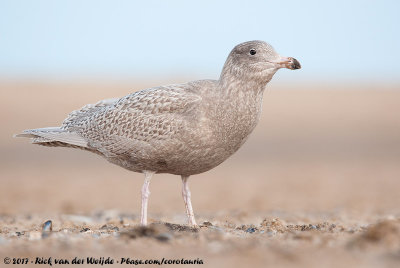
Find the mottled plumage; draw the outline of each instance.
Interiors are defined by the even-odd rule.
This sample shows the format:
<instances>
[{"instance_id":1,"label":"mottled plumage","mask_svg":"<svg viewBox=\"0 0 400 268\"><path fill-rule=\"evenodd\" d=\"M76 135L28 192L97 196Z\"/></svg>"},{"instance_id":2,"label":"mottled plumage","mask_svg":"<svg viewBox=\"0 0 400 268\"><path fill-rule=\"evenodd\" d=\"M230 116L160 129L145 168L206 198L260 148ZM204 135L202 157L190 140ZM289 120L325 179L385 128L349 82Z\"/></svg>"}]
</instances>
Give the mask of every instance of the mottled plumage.
<instances>
[{"instance_id":1,"label":"mottled plumage","mask_svg":"<svg viewBox=\"0 0 400 268\"><path fill-rule=\"evenodd\" d=\"M146 181L142 191L142 224L146 224L148 187L151 175L155 173L169 173L183 176L183 193L190 224L196 225L190 203L190 194L187 184L187 178L191 175L207 171L220 164L240 148L259 121L261 110L263 92L267 84L278 69L282 67L293 69L301 68L297 60L279 56L269 44L261 41L252 41L240 44L232 50L224 66L219 80L201 80L187 83L156 87L139 91L118 99L111 99L88 105L69 114L60 127L40 129L26 130L18 136L31 137L34 143L47 146L59 146L79 148L103 155L108 161L130 170L145 173Z\"/></svg>"}]
</instances>

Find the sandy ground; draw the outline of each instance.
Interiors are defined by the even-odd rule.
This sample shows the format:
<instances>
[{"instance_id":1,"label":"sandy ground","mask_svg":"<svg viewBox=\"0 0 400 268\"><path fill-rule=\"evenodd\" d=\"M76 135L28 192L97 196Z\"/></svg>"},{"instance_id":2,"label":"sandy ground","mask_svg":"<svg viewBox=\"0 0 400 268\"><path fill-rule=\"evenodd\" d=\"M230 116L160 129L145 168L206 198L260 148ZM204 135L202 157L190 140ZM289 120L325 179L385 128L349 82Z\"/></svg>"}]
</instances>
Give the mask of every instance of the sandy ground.
<instances>
[{"instance_id":1,"label":"sandy ground","mask_svg":"<svg viewBox=\"0 0 400 268\"><path fill-rule=\"evenodd\" d=\"M124 258L137 259L202 260L204 267L398 267L400 263L400 85L367 84L293 85L271 84L265 95L261 122L245 145L232 158L213 170L190 178L193 204L197 220L202 226L198 229L187 228L186 224L179 177L165 174L156 175L152 181L149 211L151 225L147 228L139 228L140 190L143 180L143 175L121 169L90 153L71 149L34 146L22 139L13 139L11 135L24 129L59 125L68 112L87 103L92 103L104 98L122 96L132 91L162 83L158 81L137 83L106 81L102 83L81 82L3 81L0 85L0 117L2 128L0 135L0 266L3 267L4 258L29 258L29 266L39 257L48 258L60 258L72 261L75 256L87 262L87 257L109 257L119 262ZM52 220L52 231L42 227L47 220Z\"/></svg>"}]
</instances>

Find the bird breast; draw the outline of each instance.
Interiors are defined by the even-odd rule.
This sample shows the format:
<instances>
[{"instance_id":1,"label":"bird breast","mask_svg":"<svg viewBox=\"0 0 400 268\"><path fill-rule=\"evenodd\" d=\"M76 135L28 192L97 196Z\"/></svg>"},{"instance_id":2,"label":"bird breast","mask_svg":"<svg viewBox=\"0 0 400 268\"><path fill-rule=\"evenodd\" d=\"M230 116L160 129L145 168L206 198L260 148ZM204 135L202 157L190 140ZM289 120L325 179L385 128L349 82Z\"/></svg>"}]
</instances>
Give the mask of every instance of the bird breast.
<instances>
[{"instance_id":1,"label":"bird breast","mask_svg":"<svg viewBox=\"0 0 400 268\"><path fill-rule=\"evenodd\" d=\"M237 151L246 140L251 132L253 131L259 121L262 104L262 92L259 93L253 90L248 91L242 91L232 92L237 96L231 96L220 99L215 108L210 110L210 115L213 132L217 141L220 146L223 145L224 148L230 155Z\"/></svg>"}]
</instances>

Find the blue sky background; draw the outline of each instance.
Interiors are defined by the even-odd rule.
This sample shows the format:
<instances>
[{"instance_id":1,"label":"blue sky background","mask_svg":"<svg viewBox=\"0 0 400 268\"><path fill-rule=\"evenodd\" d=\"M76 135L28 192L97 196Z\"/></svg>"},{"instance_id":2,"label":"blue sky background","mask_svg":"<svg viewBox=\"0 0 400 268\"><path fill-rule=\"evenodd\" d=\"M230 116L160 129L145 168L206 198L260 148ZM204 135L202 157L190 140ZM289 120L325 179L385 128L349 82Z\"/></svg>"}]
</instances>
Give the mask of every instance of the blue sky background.
<instances>
[{"instance_id":1,"label":"blue sky background","mask_svg":"<svg viewBox=\"0 0 400 268\"><path fill-rule=\"evenodd\" d=\"M257 39L271 43L280 54L297 58L304 68L297 72L282 71L281 75L291 80L316 78L320 80L365 79L392 81L398 82L400 75L400 1L341 0L337 1L225 1L190 1L168 0L132 1L70 0L66 1L44 0L0 0L0 78L36 78L119 77L133 79L157 76L162 77L185 75L195 78L217 78L228 53L237 43Z\"/></svg>"}]
</instances>

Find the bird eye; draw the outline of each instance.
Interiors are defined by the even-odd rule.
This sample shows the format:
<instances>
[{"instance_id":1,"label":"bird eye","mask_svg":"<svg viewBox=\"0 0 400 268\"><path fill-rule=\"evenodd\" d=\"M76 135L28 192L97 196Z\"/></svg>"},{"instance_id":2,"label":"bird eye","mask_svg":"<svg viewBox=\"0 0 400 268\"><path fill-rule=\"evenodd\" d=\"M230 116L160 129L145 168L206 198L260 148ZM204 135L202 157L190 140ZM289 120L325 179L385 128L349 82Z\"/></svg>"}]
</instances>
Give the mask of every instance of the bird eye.
<instances>
[{"instance_id":1,"label":"bird eye","mask_svg":"<svg viewBox=\"0 0 400 268\"><path fill-rule=\"evenodd\" d=\"M256 50L255 49L251 49L250 51L250 55L255 55L256 54Z\"/></svg>"}]
</instances>

